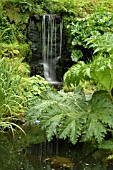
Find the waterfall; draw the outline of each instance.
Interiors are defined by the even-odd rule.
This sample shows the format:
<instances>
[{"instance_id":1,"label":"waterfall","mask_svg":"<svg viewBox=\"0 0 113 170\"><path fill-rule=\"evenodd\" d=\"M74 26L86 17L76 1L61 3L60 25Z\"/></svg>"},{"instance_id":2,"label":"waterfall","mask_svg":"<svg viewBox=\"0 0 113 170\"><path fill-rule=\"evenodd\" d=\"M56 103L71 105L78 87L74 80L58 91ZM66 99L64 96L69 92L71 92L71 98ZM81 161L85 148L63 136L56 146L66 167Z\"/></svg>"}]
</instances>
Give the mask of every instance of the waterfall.
<instances>
[{"instance_id":1,"label":"waterfall","mask_svg":"<svg viewBox=\"0 0 113 170\"><path fill-rule=\"evenodd\" d=\"M46 80L52 84L61 84L61 82L58 82L57 79L57 75L56 71L59 59L61 58L62 48L62 36L63 20L59 17L56 15L52 15L46 14L42 16L42 57L43 59L41 63L39 63L43 65L44 72L44 76Z\"/></svg>"}]
</instances>

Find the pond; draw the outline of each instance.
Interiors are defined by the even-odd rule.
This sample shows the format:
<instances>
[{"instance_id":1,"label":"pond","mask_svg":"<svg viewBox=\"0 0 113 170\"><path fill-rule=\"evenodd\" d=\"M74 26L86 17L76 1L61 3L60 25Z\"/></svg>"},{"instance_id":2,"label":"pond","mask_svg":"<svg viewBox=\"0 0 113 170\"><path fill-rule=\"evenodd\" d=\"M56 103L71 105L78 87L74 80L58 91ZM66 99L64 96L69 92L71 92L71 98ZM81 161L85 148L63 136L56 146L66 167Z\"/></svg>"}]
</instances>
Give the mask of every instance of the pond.
<instances>
[{"instance_id":1,"label":"pond","mask_svg":"<svg viewBox=\"0 0 113 170\"><path fill-rule=\"evenodd\" d=\"M49 142L45 141L45 134L36 127L26 127L25 130L27 135L22 134L20 133L11 138L11 135L5 135L1 134L0 137L0 170L54 170L106 170L113 170L113 161L107 162L105 158L106 157L111 153L100 150L92 148L87 143L85 146L81 143L74 146L67 140L63 140L53 139L53 141Z\"/></svg>"}]
</instances>

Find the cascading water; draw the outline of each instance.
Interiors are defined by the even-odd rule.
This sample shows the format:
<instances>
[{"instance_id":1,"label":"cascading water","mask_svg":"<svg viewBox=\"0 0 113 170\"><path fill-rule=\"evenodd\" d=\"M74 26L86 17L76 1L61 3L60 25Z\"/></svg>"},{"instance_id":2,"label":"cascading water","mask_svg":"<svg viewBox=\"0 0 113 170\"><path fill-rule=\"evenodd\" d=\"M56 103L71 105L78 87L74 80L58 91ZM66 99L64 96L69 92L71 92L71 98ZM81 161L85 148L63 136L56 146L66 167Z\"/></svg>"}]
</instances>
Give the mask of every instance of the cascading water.
<instances>
[{"instance_id":1,"label":"cascading water","mask_svg":"<svg viewBox=\"0 0 113 170\"><path fill-rule=\"evenodd\" d=\"M43 66L44 72L44 76L46 80L52 84L62 84L61 82L57 81L57 68L58 62L61 57L62 49L62 34L63 22L61 18L55 15L48 15L50 14L46 15L48 14L42 16L42 56L43 60L40 64L44 65Z\"/></svg>"}]
</instances>

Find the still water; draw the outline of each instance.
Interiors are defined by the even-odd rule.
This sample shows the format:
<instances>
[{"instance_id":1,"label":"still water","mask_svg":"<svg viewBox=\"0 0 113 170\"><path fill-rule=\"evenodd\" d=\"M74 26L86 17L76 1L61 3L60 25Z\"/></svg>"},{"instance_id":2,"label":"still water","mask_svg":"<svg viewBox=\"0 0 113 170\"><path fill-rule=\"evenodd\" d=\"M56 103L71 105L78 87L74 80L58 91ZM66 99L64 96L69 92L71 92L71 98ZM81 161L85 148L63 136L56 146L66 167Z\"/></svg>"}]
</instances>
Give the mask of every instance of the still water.
<instances>
[{"instance_id":1,"label":"still water","mask_svg":"<svg viewBox=\"0 0 113 170\"><path fill-rule=\"evenodd\" d=\"M12 135L5 135L1 134L0 137L0 170L113 170L113 161L107 162L105 158L111 153L106 152L106 153L95 148L90 148L90 145L87 144L84 146L81 144L74 146L67 140L63 141L63 140L54 139L52 140L54 141L50 142L45 141L45 134L35 127L27 127L26 132L26 136L22 134L18 134L13 137L10 136Z\"/></svg>"}]
</instances>

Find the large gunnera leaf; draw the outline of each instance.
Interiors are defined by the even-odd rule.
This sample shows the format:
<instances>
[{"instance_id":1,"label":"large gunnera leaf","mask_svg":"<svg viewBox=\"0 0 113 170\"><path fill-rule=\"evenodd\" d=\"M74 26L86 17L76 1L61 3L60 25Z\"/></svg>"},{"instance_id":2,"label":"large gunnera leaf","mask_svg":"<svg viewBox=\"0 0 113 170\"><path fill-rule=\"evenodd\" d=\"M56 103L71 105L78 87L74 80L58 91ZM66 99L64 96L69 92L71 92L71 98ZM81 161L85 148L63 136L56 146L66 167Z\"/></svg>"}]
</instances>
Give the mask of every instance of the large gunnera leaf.
<instances>
[{"instance_id":1,"label":"large gunnera leaf","mask_svg":"<svg viewBox=\"0 0 113 170\"><path fill-rule=\"evenodd\" d=\"M88 112L86 125L85 131L83 133L83 141L88 141L94 138L99 143L101 143L102 142L104 138L107 133L107 128L113 128L113 104L107 92L105 91L98 91L97 93L96 91L92 97L92 98L89 102Z\"/></svg>"},{"instance_id":2,"label":"large gunnera leaf","mask_svg":"<svg viewBox=\"0 0 113 170\"><path fill-rule=\"evenodd\" d=\"M113 104L111 100L111 99L106 91L99 91L94 93L91 99L92 100L86 101L85 95L82 88L81 87L77 87L73 93L65 93L62 91L59 92L55 91L51 91L45 92L43 93L32 102L25 115L27 120L26 121L31 123L31 119L33 123L34 122L38 119L40 120L39 126L46 131L47 137L48 140L52 140L53 136L55 136L58 138L64 139L69 138L70 141L74 144L78 141L92 141L92 140L98 143L100 143L103 141L108 129L113 129Z\"/></svg>"}]
</instances>

